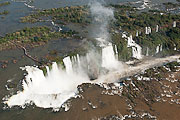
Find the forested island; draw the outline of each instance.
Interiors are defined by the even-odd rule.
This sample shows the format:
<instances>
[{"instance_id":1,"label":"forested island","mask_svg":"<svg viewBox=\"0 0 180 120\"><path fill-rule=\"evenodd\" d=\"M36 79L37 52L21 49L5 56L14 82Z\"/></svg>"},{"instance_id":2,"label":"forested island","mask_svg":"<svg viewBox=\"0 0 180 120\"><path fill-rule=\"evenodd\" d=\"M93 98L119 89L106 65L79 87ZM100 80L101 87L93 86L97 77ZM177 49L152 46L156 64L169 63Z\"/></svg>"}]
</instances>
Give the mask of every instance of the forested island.
<instances>
[{"instance_id":1,"label":"forested island","mask_svg":"<svg viewBox=\"0 0 180 120\"><path fill-rule=\"evenodd\" d=\"M112 37L112 42L117 45L118 53L120 60L127 60L131 58L131 52L130 48L126 48L127 44L126 40L122 38L123 31L128 33L129 35L133 35L134 40L143 47L144 55L148 46L151 50L149 54L154 55L157 45L161 44L164 49L162 55L170 55L175 53L174 48L176 45L176 50L180 49L180 35L179 37L180 29L180 14L172 14L157 10L150 10L145 12L141 12L134 7L129 6L125 5L110 5L106 7L110 7L114 9L114 16L115 20L111 23L109 27L110 27L109 31ZM31 23L52 21L54 25L54 23L59 26L66 25L70 23L72 24L76 24L80 26L87 26L91 24L92 18L90 11L88 6L71 6L73 7L56 8L40 10L37 10L33 13L20 19L20 22L27 23ZM15 46L11 43L16 42L25 45L31 44L34 46L38 46L52 39L62 38L66 38L71 37L73 40L73 36L75 33L78 37L78 31L72 30L67 31L61 30L63 31L58 31L46 26L41 26L43 27L38 27L26 28L13 33L6 34L6 35L0 38L1 50L14 47ZM145 30L146 27L150 27L152 30L151 34L146 35ZM176 22L176 27L173 27L173 22ZM158 24L158 32L155 30ZM165 3L166 6L172 4L168 3ZM135 35L138 31L138 36Z\"/></svg>"}]
</instances>

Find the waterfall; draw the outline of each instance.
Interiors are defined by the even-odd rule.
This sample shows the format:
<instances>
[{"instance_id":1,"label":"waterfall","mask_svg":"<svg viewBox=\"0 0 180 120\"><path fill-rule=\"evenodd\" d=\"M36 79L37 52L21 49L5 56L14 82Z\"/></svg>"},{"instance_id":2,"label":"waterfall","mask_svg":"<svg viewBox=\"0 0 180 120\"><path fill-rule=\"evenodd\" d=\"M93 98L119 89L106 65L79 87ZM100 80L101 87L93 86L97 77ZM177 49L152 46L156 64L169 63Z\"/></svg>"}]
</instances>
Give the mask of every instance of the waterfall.
<instances>
[{"instance_id":1,"label":"waterfall","mask_svg":"<svg viewBox=\"0 0 180 120\"><path fill-rule=\"evenodd\" d=\"M176 21L173 22L173 27L176 27Z\"/></svg>"},{"instance_id":2,"label":"waterfall","mask_svg":"<svg viewBox=\"0 0 180 120\"><path fill-rule=\"evenodd\" d=\"M132 38L132 34L129 38L128 36L128 45L129 47L134 46L135 46L135 43Z\"/></svg>"},{"instance_id":3,"label":"waterfall","mask_svg":"<svg viewBox=\"0 0 180 120\"><path fill-rule=\"evenodd\" d=\"M59 67L58 67L57 63L53 63L52 65L52 69L50 70L48 66L46 66L47 73L46 77L43 72L43 71L36 67L28 66L27 66L22 70L26 70L28 74L26 75L24 80L22 82L23 91L18 91L16 95L9 97L4 98L4 104L6 104L10 107L16 106L20 106L23 108L28 104L34 103L37 107L48 108L52 108L57 111L61 108L64 103L69 99L77 96L77 87L83 83L91 83L91 82L88 76L89 74L85 73L85 71L82 72L81 69L76 69L79 71L77 72L73 72L73 66L78 63L80 65L81 61L80 60L79 54L75 55L77 56L72 56L72 60L71 62L70 56L64 58L63 60L66 70L66 71ZM104 67L108 69L109 70L113 70L119 68L121 64L116 60L115 54L118 54L117 47L116 45L115 48L115 52L114 52L112 44L109 43L108 45L103 47L102 50L102 67ZM90 66L90 70L92 77L94 77L98 76L99 72L99 66L92 60L96 60L96 58L91 56L92 55L87 54L87 62L89 59L88 65Z\"/></svg>"},{"instance_id":4,"label":"waterfall","mask_svg":"<svg viewBox=\"0 0 180 120\"><path fill-rule=\"evenodd\" d=\"M97 40L99 45L102 49L102 56L97 56L100 54L96 52L98 51L93 51L93 53L87 54L86 58L81 56L81 60L79 54L70 58L70 56L64 58L63 61L65 68L65 70L60 67L55 63L52 64L52 68L50 71L48 66L46 67L47 71L47 75L45 77L43 71L35 67L27 66L23 69L27 71L26 79L22 80L23 87L23 91L18 91L17 94L6 98L3 102L10 107L15 106L19 106L24 107L28 104L34 104L39 107L46 108L51 108L58 109L63 106L64 103L69 99L77 96L78 90L77 86L83 83L94 83L90 81L91 77L97 79L96 76L98 76L100 72L99 73L99 68L105 67L107 70L102 69L107 73L109 71L110 74L111 70L117 70L122 68L116 58L116 55L118 55L117 46L115 46L115 54L114 52L113 45L108 41L110 37L108 30L108 25L109 21L113 20L114 16L113 9L104 7L100 3L96 2L92 2L90 9L93 19L94 17L94 22L97 26L97 30L95 30L95 37L100 37ZM59 28L53 21L51 21L52 25ZM77 63L79 66L76 67ZM96 83L100 83L100 81Z\"/></svg>"},{"instance_id":5,"label":"waterfall","mask_svg":"<svg viewBox=\"0 0 180 120\"><path fill-rule=\"evenodd\" d=\"M129 38L128 36L128 46L126 47L132 47L132 55L133 53L132 57L139 59L142 59L142 48L136 43L135 42L134 40L133 42L132 36L132 34Z\"/></svg>"},{"instance_id":6,"label":"waterfall","mask_svg":"<svg viewBox=\"0 0 180 120\"><path fill-rule=\"evenodd\" d=\"M151 33L152 32L151 27L145 27L145 34L147 34L147 35Z\"/></svg>"},{"instance_id":7,"label":"waterfall","mask_svg":"<svg viewBox=\"0 0 180 120\"><path fill-rule=\"evenodd\" d=\"M127 38L127 36L125 32L122 33L122 38Z\"/></svg>"},{"instance_id":8,"label":"waterfall","mask_svg":"<svg viewBox=\"0 0 180 120\"><path fill-rule=\"evenodd\" d=\"M148 31L148 27L145 27L145 34L149 34Z\"/></svg>"},{"instance_id":9,"label":"waterfall","mask_svg":"<svg viewBox=\"0 0 180 120\"><path fill-rule=\"evenodd\" d=\"M57 110L62 106L64 102L68 100L69 98L74 97L76 96L77 88L77 86L83 83L88 83L90 82L87 76L83 74L74 74L72 73L68 74L60 68L59 69L58 65L55 63L52 64L52 68L50 71L47 75L48 76L44 76L43 71L35 67L30 66L26 66L24 69L28 73L24 80L22 81L23 91L19 91L16 95L14 95L7 99L4 103L8 105L10 107L19 105L17 106L25 107L25 105L30 104L33 102L36 106L44 108L53 108ZM69 57L66 57L65 61L69 61Z\"/></svg>"},{"instance_id":10,"label":"waterfall","mask_svg":"<svg viewBox=\"0 0 180 120\"><path fill-rule=\"evenodd\" d=\"M156 49L156 54L159 53L159 46L157 46Z\"/></svg>"},{"instance_id":11,"label":"waterfall","mask_svg":"<svg viewBox=\"0 0 180 120\"><path fill-rule=\"evenodd\" d=\"M67 58L66 56L63 60L66 70L67 73L69 74L73 72L73 69L71 60L69 56Z\"/></svg>"},{"instance_id":12,"label":"waterfall","mask_svg":"<svg viewBox=\"0 0 180 120\"><path fill-rule=\"evenodd\" d=\"M102 48L102 67L104 67L108 69L113 69L117 67L118 61L116 59L113 48L112 44L109 44L109 45Z\"/></svg>"},{"instance_id":13,"label":"waterfall","mask_svg":"<svg viewBox=\"0 0 180 120\"><path fill-rule=\"evenodd\" d=\"M146 55L147 56L149 56L149 48L147 46Z\"/></svg>"},{"instance_id":14,"label":"waterfall","mask_svg":"<svg viewBox=\"0 0 180 120\"><path fill-rule=\"evenodd\" d=\"M174 49L176 52L177 49L176 44L174 44Z\"/></svg>"},{"instance_id":15,"label":"waterfall","mask_svg":"<svg viewBox=\"0 0 180 120\"><path fill-rule=\"evenodd\" d=\"M116 60L118 60L118 50L116 44L115 46L115 52Z\"/></svg>"},{"instance_id":16,"label":"waterfall","mask_svg":"<svg viewBox=\"0 0 180 120\"><path fill-rule=\"evenodd\" d=\"M132 47L133 51L133 56L131 56L138 59L142 59L142 55L141 54L142 49L138 44L136 47Z\"/></svg>"},{"instance_id":17,"label":"waterfall","mask_svg":"<svg viewBox=\"0 0 180 120\"><path fill-rule=\"evenodd\" d=\"M118 54L117 46L115 44L115 53Z\"/></svg>"},{"instance_id":18,"label":"waterfall","mask_svg":"<svg viewBox=\"0 0 180 120\"><path fill-rule=\"evenodd\" d=\"M55 25L55 24L52 20L51 22L54 27Z\"/></svg>"},{"instance_id":19,"label":"waterfall","mask_svg":"<svg viewBox=\"0 0 180 120\"><path fill-rule=\"evenodd\" d=\"M132 47L132 49L133 57L136 58L137 56L137 49L134 47Z\"/></svg>"},{"instance_id":20,"label":"waterfall","mask_svg":"<svg viewBox=\"0 0 180 120\"><path fill-rule=\"evenodd\" d=\"M148 34L150 34L152 32L151 27L148 27Z\"/></svg>"},{"instance_id":21,"label":"waterfall","mask_svg":"<svg viewBox=\"0 0 180 120\"><path fill-rule=\"evenodd\" d=\"M156 48L156 54L162 51L162 45L160 43Z\"/></svg>"},{"instance_id":22,"label":"waterfall","mask_svg":"<svg viewBox=\"0 0 180 120\"><path fill-rule=\"evenodd\" d=\"M52 73L58 74L59 69L57 63L56 62L52 64L52 71L51 69Z\"/></svg>"},{"instance_id":23,"label":"waterfall","mask_svg":"<svg viewBox=\"0 0 180 120\"><path fill-rule=\"evenodd\" d=\"M161 52L163 49L161 44L160 49Z\"/></svg>"},{"instance_id":24,"label":"waterfall","mask_svg":"<svg viewBox=\"0 0 180 120\"><path fill-rule=\"evenodd\" d=\"M77 60L79 66L80 64L80 58L78 53L77 55Z\"/></svg>"},{"instance_id":25,"label":"waterfall","mask_svg":"<svg viewBox=\"0 0 180 120\"><path fill-rule=\"evenodd\" d=\"M156 32L160 31L159 30L159 26L157 24L156 26Z\"/></svg>"},{"instance_id":26,"label":"waterfall","mask_svg":"<svg viewBox=\"0 0 180 120\"><path fill-rule=\"evenodd\" d=\"M76 56L72 56L73 62L73 64L76 64L77 63L77 59Z\"/></svg>"},{"instance_id":27,"label":"waterfall","mask_svg":"<svg viewBox=\"0 0 180 120\"><path fill-rule=\"evenodd\" d=\"M136 36L137 38L139 34L139 33L137 29Z\"/></svg>"},{"instance_id":28,"label":"waterfall","mask_svg":"<svg viewBox=\"0 0 180 120\"><path fill-rule=\"evenodd\" d=\"M46 66L47 74L48 76L50 73L50 71L48 66Z\"/></svg>"}]
</instances>

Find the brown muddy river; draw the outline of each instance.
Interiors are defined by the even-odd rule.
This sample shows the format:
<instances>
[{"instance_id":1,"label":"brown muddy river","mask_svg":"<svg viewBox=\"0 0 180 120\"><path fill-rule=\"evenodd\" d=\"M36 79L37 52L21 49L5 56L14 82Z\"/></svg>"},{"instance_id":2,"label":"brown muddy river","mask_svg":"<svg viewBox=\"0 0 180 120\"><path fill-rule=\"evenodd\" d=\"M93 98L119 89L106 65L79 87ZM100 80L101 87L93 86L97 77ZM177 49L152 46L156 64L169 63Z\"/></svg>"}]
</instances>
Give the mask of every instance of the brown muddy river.
<instances>
[{"instance_id":1,"label":"brown muddy river","mask_svg":"<svg viewBox=\"0 0 180 120\"><path fill-rule=\"evenodd\" d=\"M84 85L83 88L86 91L82 93L84 99L79 98L70 100L72 105L69 111L65 112L63 109L58 112L53 112L52 109L46 109L38 108L32 104L24 109L17 107L10 108L4 109L5 105L2 102L3 96L10 95L20 89L22 89L21 85L21 81L24 77L25 72L19 68L28 65L36 65L33 61L26 57L23 57L23 51L19 49L12 50L6 50L0 52L0 65L7 64L7 68L4 69L0 68L0 98L1 102L0 107L0 120L87 120L91 119L92 120L96 120L100 117L122 114L123 115L128 114L127 109L128 105L126 103L126 99L120 96L115 95L109 96L111 95L102 95L102 88L96 85L88 86ZM0 35L5 35L3 34L9 33L28 26L33 26L42 25L42 23L32 24L23 24L19 23L19 18L31 13L34 10L23 5L29 1L13 0L1 0L0 2L9 1L11 2L11 5L0 9L10 10L10 14L3 19L0 18ZM75 49L81 46L81 40L62 39L60 40L53 40L47 43L46 45L34 48L28 48L29 53L33 56L40 58L48 54L51 50L56 50L60 56L64 56ZM62 7L67 6L87 4L90 0L61 0L63 1L57 0L33 0L35 1L29 4L38 8L47 8ZM126 2L134 2L139 0L105 0L109 3L113 3L116 4ZM158 60L153 64L158 64L164 62L170 61L173 59L168 59ZM135 73L140 71L138 68L134 68L133 74L137 74ZM13 88L9 92L5 86L8 85ZM111 75L115 75L117 79L122 75L114 73ZM90 103L90 102L98 107L98 109L94 109ZM157 1L154 0L151 0L152 4L156 4ZM152 66L146 64L145 69ZM108 79L112 76L109 75L104 79ZM165 2L162 0L158 1L160 3ZM167 1L171 1L175 2L175 0L165 0ZM17 61L16 63L13 63L13 59ZM141 66L144 67L142 62ZM50 26L48 22L46 24ZM5 27L7 29L1 29Z\"/></svg>"}]
</instances>

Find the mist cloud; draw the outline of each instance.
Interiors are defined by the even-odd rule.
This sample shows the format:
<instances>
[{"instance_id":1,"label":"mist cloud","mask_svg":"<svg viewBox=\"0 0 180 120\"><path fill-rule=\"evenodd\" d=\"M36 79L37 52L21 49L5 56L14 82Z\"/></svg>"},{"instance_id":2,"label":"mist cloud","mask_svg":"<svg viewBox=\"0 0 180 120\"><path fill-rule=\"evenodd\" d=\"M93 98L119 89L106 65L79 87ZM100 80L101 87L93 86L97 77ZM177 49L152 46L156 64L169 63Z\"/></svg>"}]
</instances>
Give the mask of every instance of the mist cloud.
<instances>
[{"instance_id":1,"label":"mist cloud","mask_svg":"<svg viewBox=\"0 0 180 120\"><path fill-rule=\"evenodd\" d=\"M94 38L99 38L97 39L100 43L101 44L107 44L110 39L110 36L108 30L108 26L109 22L113 20L114 19L114 15L113 11L114 12L112 8L104 7L101 2L94 1L89 4L90 8L91 15L93 18L93 22L92 20L93 25L94 25L92 29L93 29L92 31ZM102 39L99 39L100 38Z\"/></svg>"}]
</instances>

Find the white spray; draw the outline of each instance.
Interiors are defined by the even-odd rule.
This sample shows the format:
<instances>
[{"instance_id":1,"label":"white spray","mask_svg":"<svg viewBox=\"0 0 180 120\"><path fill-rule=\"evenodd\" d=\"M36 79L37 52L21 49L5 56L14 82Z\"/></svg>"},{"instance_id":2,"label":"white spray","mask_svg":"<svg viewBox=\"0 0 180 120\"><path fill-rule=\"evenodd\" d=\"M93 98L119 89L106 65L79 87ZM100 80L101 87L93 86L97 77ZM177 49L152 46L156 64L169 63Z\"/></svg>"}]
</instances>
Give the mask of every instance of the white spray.
<instances>
[{"instance_id":1,"label":"white spray","mask_svg":"<svg viewBox=\"0 0 180 120\"><path fill-rule=\"evenodd\" d=\"M54 62L50 71L48 66L46 67L47 71L46 77L43 73L43 71L35 67L27 66L23 69L29 74L25 78L22 83L23 91L18 91L17 94L10 97L4 98L4 103L10 107L14 106L18 106L25 107L26 104L34 103L36 106L44 108L53 108L57 110L62 107L65 102L72 97L76 97L77 92L77 86L83 83L91 83L89 76L89 71L91 71L91 74L98 73L100 67L102 67L110 70L119 67L121 64L117 61L116 57L118 53L117 46L115 50L116 53L114 53L113 47L109 40L110 40L109 35L107 28L108 26L108 22L114 18L113 10L111 8L107 8L103 6L97 2L93 2L90 6L91 13L95 20L99 24L99 28L98 33L96 30L96 38L99 43L99 45L102 49L102 57L100 66L98 66L99 60L96 56L94 57L95 54L90 54L90 52L86 55L85 60L81 60L80 56L77 53L77 56L72 56L72 61L69 56L64 58L63 60L65 67L65 71ZM84 69L85 68L83 64L84 61L86 61L88 70ZM75 70L74 66L78 66ZM87 62L90 61L92 62Z\"/></svg>"},{"instance_id":2,"label":"white spray","mask_svg":"<svg viewBox=\"0 0 180 120\"><path fill-rule=\"evenodd\" d=\"M110 8L104 7L101 3L97 2L92 2L90 5L90 9L92 17L94 18L94 23L92 23L96 25L96 28L93 28L95 37L99 43L100 46L105 46L110 43L109 42L110 36L108 30L108 23L112 20L114 19L114 14L112 9Z\"/></svg>"},{"instance_id":3,"label":"white spray","mask_svg":"<svg viewBox=\"0 0 180 120\"><path fill-rule=\"evenodd\" d=\"M136 43L135 42L132 38L132 34L131 36L126 39L128 39L128 43L127 47L132 47L132 55L133 53L132 57L139 59L142 59L143 58L142 54L142 50L141 46L140 46Z\"/></svg>"},{"instance_id":4,"label":"white spray","mask_svg":"<svg viewBox=\"0 0 180 120\"><path fill-rule=\"evenodd\" d=\"M52 66L52 70L48 71L48 72L47 76L44 76L43 71L35 67L27 66L23 69L26 70L28 74L25 78L22 83L23 89L23 91L19 91L16 95L14 95L7 99L4 103L8 105L10 107L19 105L17 106L25 107L26 104L31 104L32 101L36 106L44 108L50 108L59 109L63 104L66 101L70 98L76 96L77 90L77 86L83 83L90 82L87 75L83 74L79 74L72 72L67 73L63 70L55 63L53 63ZM47 69L49 69L48 66Z\"/></svg>"},{"instance_id":5,"label":"white spray","mask_svg":"<svg viewBox=\"0 0 180 120\"><path fill-rule=\"evenodd\" d=\"M175 29L176 25L176 21L173 22L173 26Z\"/></svg>"}]
</instances>

